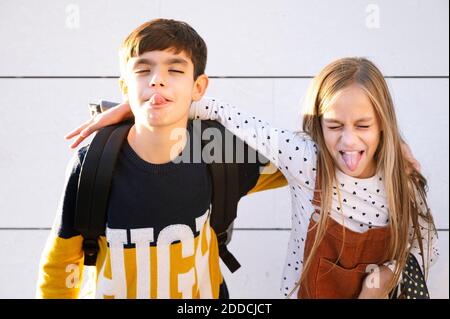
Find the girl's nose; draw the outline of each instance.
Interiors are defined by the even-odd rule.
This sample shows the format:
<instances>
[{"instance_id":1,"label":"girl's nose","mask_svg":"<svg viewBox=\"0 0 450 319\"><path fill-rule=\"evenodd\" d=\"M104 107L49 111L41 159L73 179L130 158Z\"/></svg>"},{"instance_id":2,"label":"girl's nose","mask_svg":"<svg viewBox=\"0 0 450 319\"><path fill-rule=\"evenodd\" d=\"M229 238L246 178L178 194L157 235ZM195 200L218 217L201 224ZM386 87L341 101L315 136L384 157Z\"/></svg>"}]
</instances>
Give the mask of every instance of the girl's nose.
<instances>
[{"instance_id":1,"label":"girl's nose","mask_svg":"<svg viewBox=\"0 0 450 319\"><path fill-rule=\"evenodd\" d=\"M350 129L344 129L342 132L341 138L341 142L347 147L351 147L352 146L356 143L357 139L357 137L355 133Z\"/></svg>"}]
</instances>

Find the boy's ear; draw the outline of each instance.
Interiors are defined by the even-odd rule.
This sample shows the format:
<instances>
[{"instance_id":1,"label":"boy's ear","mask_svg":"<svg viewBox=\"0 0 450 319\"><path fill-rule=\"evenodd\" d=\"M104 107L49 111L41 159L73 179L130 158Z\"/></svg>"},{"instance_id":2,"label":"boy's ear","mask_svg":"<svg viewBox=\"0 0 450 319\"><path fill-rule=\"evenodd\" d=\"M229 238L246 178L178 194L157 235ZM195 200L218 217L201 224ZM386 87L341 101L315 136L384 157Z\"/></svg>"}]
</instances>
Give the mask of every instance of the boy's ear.
<instances>
[{"instance_id":1,"label":"boy's ear","mask_svg":"<svg viewBox=\"0 0 450 319\"><path fill-rule=\"evenodd\" d=\"M122 94L123 101L128 100L128 87L124 78L120 77L119 79L119 83Z\"/></svg>"},{"instance_id":2,"label":"boy's ear","mask_svg":"<svg viewBox=\"0 0 450 319\"><path fill-rule=\"evenodd\" d=\"M208 86L209 82L208 76L205 74L199 75L195 82L194 85L192 97L193 101L197 101L201 99L205 93Z\"/></svg>"}]
</instances>

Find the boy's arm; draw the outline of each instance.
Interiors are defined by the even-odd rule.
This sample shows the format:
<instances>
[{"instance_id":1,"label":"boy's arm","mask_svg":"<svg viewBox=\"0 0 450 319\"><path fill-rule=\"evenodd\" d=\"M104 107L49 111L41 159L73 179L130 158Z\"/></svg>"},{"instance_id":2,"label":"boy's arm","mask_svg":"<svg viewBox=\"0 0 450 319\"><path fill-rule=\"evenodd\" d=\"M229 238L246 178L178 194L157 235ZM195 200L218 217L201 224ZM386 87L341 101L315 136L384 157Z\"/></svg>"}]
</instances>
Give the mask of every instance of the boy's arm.
<instances>
[{"instance_id":1,"label":"boy's arm","mask_svg":"<svg viewBox=\"0 0 450 319\"><path fill-rule=\"evenodd\" d=\"M81 164L85 154L86 147L81 149L74 155L67 168L65 185L59 205L57 214L52 229L41 257L39 268L36 296L38 298L77 298L79 294L83 272L84 254L82 248L82 244L83 240L80 234L74 230L73 226L75 210L77 191L78 177L80 172Z\"/></svg>"},{"instance_id":2,"label":"boy's arm","mask_svg":"<svg viewBox=\"0 0 450 319\"><path fill-rule=\"evenodd\" d=\"M262 191L267 190L273 189L286 186L288 183L284 175L270 163L265 166L265 168L272 172L265 174L260 174L256 184L253 188L251 188L247 195L250 194Z\"/></svg>"},{"instance_id":3,"label":"boy's arm","mask_svg":"<svg viewBox=\"0 0 450 319\"><path fill-rule=\"evenodd\" d=\"M49 299L74 299L78 298L80 291L83 272L83 251L81 250L83 239L79 236L67 239L59 237L57 234L52 233L47 240L47 244L41 257L36 294L36 298Z\"/></svg>"},{"instance_id":4,"label":"boy's arm","mask_svg":"<svg viewBox=\"0 0 450 319\"><path fill-rule=\"evenodd\" d=\"M258 162L259 163L251 163L247 162L239 164L239 191L240 197L254 193L277 188L286 186L288 183L285 177L280 170L277 170L270 162L266 164Z\"/></svg>"}]
</instances>

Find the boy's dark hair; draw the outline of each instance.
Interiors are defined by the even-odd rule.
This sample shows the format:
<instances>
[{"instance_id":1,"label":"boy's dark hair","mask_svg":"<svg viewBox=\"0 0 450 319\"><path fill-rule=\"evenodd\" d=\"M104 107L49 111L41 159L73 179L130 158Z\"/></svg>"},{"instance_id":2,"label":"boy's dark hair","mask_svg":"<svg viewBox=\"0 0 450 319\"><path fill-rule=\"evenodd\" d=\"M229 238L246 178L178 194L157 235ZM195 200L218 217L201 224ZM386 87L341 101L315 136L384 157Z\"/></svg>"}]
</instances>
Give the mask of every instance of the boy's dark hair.
<instances>
[{"instance_id":1,"label":"boy's dark hair","mask_svg":"<svg viewBox=\"0 0 450 319\"><path fill-rule=\"evenodd\" d=\"M184 22L170 19L154 19L143 24L131 32L123 42L121 46L121 66L124 71L127 63L130 58L136 57L148 51L173 49L176 54L184 51L191 60L194 67L194 81L199 75L204 74L206 65L207 55L207 48L205 42L195 30L191 26Z\"/></svg>"}]
</instances>

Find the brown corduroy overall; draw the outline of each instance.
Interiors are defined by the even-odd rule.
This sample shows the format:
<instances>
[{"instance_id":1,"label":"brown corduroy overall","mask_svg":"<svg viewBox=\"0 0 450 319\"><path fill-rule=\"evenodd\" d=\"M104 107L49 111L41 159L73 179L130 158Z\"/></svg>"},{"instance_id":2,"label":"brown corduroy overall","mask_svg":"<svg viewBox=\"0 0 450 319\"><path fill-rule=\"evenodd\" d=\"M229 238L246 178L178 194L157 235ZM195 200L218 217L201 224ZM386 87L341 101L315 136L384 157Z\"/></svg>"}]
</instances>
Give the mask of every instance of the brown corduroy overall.
<instances>
[{"instance_id":1,"label":"brown corduroy overall","mask_svg":"<svg viewBox=\"0 0 450 319\"><path fill-rule=\"evenodd\" d=\"M370 265L380 265L387 261L387 254L390 235L389 226L370 229L362 234L346 228L344 237L344 227L332 218L328 216L326 230L323 238L319 245L315 255L314 255L305 279L301 284L298 293L298 298L357 298L361 291L363 282L366 276L370 271ZM316 222L312 216L308 229L308 233L305 244L304 262L310 254L316 234ZM320 208L320 182L318 178L316 182L313 204ZM315 214L320 214L319 210L316 208Z\"/></svg>"}]
</instances>

